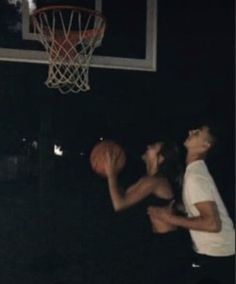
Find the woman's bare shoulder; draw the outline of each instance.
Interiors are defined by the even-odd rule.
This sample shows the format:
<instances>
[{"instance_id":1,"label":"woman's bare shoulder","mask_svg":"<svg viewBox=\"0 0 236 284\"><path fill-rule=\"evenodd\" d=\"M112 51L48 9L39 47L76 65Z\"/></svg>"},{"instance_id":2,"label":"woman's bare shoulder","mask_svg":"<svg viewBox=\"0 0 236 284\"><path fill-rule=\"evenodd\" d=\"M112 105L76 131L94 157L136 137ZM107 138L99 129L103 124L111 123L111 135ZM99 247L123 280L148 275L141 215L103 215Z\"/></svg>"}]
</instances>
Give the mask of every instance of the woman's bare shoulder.
<instances>
[{"instance_id":1,"label":"woman's bare shoulder","mask_svg":"<svg viewBox=\"0 0 236 284\"><path fill-rule=\"evenodd\" d=\"M155 176L145 176L139 179L140 182L153 183L154 184L155 182L155 184L159 183L159 178L158 178Z\"/></svg>"},{"instance_id":2,"label":"woman's bare shoulder","mask_svg":"<svg viewBox=\"0 0 236 284\"><path fill-rule=\"evenodd\" d=\"M149 184L155 186L155 188L164 187L164 188L166 187L170 187L170 185L168 181L165 177L151 176L146 176L139 179L139 181L140 183L144 183Z\"/></svg>"},{"instance_id":3,"label":"woman's bare shoulder","mask_svg":"<svg viewBox=\"0 0 236 284\"><path fill-rule=\"evenodd\" d=\"M139 186L140 186L152 188L152 193L157 196L164 199L169 199L173 197L173 192L170 184L167 178L160 176L145 176L141 178L137 182Z\"/></svg>"}]
</instances>

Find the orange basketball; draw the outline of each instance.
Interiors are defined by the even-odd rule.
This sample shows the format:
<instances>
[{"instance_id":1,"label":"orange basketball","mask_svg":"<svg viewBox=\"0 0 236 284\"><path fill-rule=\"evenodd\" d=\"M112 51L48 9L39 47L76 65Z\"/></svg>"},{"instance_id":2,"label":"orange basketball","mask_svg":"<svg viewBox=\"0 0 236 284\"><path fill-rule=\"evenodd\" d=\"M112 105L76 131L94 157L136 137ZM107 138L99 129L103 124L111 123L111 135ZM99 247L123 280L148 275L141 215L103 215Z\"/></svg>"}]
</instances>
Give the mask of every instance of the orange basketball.
<instances>
[{"instance_id":1,"label":"orange basketball","mask_svg":"<svg viewBox=\"0 0 236 284\"><path fill-rule=\"evenodd\" d=\"M106 177L105 167L106 159L106 154L108 150L115 159L116 163L115 164L117 173L118 172L120 172L123 168L125 164L126 160L125 152L124 151L121 146L110 140L104 140L104 141L97 143L92 150L90 156L90 163L93 170L98 174L104 177Z\"/></svg>"}]
</instances>

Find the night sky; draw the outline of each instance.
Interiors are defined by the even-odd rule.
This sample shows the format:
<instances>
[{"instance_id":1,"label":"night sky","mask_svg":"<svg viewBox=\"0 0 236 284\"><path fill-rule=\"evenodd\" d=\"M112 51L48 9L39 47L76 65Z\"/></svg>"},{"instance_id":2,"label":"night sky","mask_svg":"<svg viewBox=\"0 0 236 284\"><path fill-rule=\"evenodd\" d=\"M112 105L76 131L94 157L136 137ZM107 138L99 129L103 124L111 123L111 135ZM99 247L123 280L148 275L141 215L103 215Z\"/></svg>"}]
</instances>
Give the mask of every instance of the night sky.
<instances>
[{"instance_id":1,"label":"night sky","mask_svg":"<svg viewBox=\"0 0 236 284\"><path fill-rule=\"evenodd\" d=\"M2 183L0 215L6 217L1 224L2 232L0 238L3 246L8 247L4 252L5 260L4 284L17 283L17 278L27 274L30 266L31 274L24 283L35 283L35 279L42 281L56 279L62 283L71 283L78 278L78 266L85 280L91 263L100 261L92 259L92 251L97 257L104 250L104 259L109 256L108 252L112 247L121 248L128 247L134 234L127 238L127 232L138 210L116 217L112 210L105 181L93 174L89 166L89 154L93 146L101 137L113 139L123 146L129 159L124 177L125 184L135 179L142 169L139 157L144 149L145 144L156 139L168 138L181 144L189 128L206 121L219 126L220 148L215 158L209 162L209 166L216 179L217 184L231 216L234 216L234 151L235 139L234 40L234 14L233 1L187 1L175 2L167 0L158 2L158 35L157 72L148 72L91 68L89 73L91 90L86 93L62 95L57 91L48 89L44 84L47 74L47 65L0 62L0 128L1 134L0 151L1 155L13 154L23 150L15 141L23 136L30 140L39 139L42 134L42 121L49 120L47 132L50 137L49 142L59 141L64 146L65 156L54 161L52 189L42 192L42 173L38 173L33 181L23 180ZM41 218L49 218L50 230L46 225L44 229L50 237L44 242L38 237L43 235L35 223ZM88 283L110 283L100 270L91 272ZM19 247L23 247L26 252L21 263L17 259L22 253ZM13 237L14 233L22 235L18 244ZM51 257L52 261L43 268L41 264ZM40 206L46 210L45 216L41 216ZM50 257L41 256L49 252ZM136 223L134 231L139 229ZM38 249L39 242L43 250ZM27 243L22 240L29 238Z\"/></svg>"}]
</instances>

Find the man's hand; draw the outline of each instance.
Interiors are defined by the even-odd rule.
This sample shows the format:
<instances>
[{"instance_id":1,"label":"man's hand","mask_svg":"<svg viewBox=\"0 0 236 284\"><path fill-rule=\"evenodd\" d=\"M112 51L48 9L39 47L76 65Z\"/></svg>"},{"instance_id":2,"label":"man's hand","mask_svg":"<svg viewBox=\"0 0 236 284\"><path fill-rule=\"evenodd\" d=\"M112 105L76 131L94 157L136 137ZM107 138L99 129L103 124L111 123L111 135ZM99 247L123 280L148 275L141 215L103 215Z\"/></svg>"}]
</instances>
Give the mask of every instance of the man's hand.
<instances>
[{"instance_id":1,"label":"man's hand","mask_svg":"<svg viewBox=\"0 0 236 284\"><path fill-rule=\"evenodd\" d=\"M172 223L170 222L172 215L171 211L172 209L171 207L163 208L156 207L152 206L149 206L147 210L147 213L154 222L157 221L161 221L167 223Z\"/></svg>"},{"instance_id":2,"label":"man's hand","mask_svg":"<svg viewBox=\"0 0 236 284\"><path fill-rule=\"evenodd\" d=\"M167 208L149 207L147 212L150 217L154 222L158 220L164 222L180 227L192 230L210 232L219 232L221 229L221 222L217 208L215 202L209 201L204 202L200 202L195 204L195 205L199 212L199 216L193 217L185 217L176 215L172 213L171 208Z\"/></svg>"}]
</instances>

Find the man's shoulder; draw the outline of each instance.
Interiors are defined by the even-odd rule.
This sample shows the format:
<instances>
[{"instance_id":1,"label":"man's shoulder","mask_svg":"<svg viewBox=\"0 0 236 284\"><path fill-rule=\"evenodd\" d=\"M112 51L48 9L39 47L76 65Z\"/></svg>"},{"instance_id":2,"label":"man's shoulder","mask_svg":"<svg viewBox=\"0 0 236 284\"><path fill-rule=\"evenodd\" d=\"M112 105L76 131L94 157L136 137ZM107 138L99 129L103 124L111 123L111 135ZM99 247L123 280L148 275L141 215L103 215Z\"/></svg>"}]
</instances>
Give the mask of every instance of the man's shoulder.
<instances>
[{"instance_id":1,"label":"man's shoulder","mask_svg":"<svg viewBox=\"0 0 236 284\"><path fill-rule=\"evenodd\" d=\"M210 174L208 170L207 166L204 161L197 161L189 165L188 166L186 169L185 176L188 177L209 178L210 176Z\"/></svg>"},{"instance_id":2,"label":"man's shoulder","mask_svg":"<svg viewBox=\"0 0 236 284\"><path fill-rule=\"evenodd\" d=\"M184 192L206 192L214 192L217 188L213 179L210 174L192 173L188 175L187 175L184 180L184 186L183 188Z\"/></svg>"},{"instance_id":3,"label":"man's shoulder","mask_svg":"<svg viewBox=\"0 0 236 284\"><path fill-rule=\"evenodd\" d=\"M196 173L191 173L185 176L185 182L186 186L187 184L191 184L195 183L193 184L204 183L209 182L209 177L208 177L205 175L200 174Z\"/></svg>"}]
</instances>

